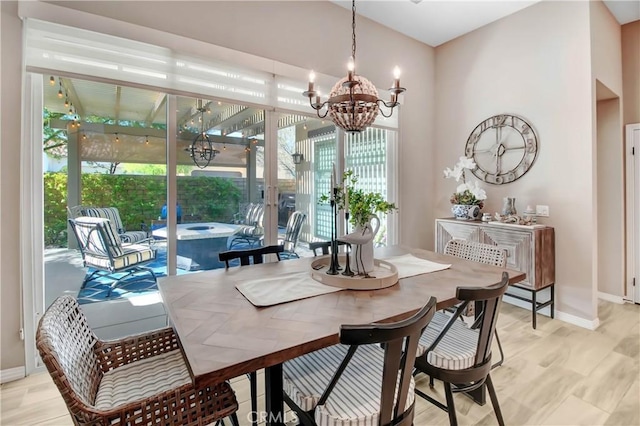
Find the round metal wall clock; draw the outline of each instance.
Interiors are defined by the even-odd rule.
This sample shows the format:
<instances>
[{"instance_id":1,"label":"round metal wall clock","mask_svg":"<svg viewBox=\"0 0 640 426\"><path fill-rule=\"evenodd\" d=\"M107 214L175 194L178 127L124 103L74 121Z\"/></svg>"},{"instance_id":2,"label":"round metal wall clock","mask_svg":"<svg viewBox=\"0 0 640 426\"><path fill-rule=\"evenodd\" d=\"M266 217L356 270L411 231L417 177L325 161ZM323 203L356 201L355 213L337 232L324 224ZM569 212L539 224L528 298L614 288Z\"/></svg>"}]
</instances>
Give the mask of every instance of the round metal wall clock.
<instances>
[{"instance_id":1,"label":"round metal wall clock","mask_svg":"<svg viewBox=\"0 0 640 426\"><path fill-rule=\"evenodd\" d=\"M503 114L490 117L478 124L471 133L467 141L465 149L466 157L474 159L477 166L472 172L475 176L485 182L498 185L515 181L526 173L534 163L538 153L538 137L530 124L520 117L508 114Z\"/></svg>"}]
</instances>

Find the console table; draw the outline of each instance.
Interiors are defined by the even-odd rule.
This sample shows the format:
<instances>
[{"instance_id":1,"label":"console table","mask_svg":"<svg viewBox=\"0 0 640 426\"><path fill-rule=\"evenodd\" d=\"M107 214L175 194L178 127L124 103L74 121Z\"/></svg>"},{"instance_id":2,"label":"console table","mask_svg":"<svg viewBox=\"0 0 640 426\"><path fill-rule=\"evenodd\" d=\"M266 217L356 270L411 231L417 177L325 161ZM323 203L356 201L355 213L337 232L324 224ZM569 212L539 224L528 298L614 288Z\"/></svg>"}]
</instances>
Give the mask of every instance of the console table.
<instances>
[{"instance_id":1,"label":"console table","mask_svg":"<svg viewBox=\"0 0 640 426\"><path fill-rule=\"evenodd\" d=\"M555 245L554 228L543 225L519 225L496 222L464 221L451 218L436 219L435 240L435 251L443 254L447 242L452 239L458 239L495 245L506 250L507 256L507 268L521 271L526 273L526 279L511 286L530 292L530 298L508 291L507 295L531 304L533 329L536 329L536 314L539 310L549 306L552 319L554 315L555 254ZM550 296L547 301L541 302L537 300L537 293L549 286Z\"/></svg>"}]
</instances>

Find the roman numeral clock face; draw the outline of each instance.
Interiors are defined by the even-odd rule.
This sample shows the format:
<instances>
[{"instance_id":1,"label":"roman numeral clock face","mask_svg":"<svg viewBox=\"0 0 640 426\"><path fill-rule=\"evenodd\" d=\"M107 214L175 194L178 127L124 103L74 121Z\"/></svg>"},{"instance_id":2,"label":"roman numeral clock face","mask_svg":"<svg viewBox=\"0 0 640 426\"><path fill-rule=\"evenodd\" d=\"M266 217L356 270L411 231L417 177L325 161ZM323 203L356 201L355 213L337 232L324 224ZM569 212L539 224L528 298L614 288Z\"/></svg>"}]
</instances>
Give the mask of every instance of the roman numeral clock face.
<instances>
[{"instance_id":1,"label":"roman numeral clock face","mask_svg":"<svg viewBox=\"0 0 640 426\"><path fill-rule=\"evenodd\" d=\"M471 133L467 141L465 149L466 157L473 159L478 166L471 172L478 178L485 182L498 185L512 182L523 176L532 166L537 156L538 148L538 138L531 125L521 118L513 115L504 114L491 117L481 122Z\"/></svg>"}]
</instances>

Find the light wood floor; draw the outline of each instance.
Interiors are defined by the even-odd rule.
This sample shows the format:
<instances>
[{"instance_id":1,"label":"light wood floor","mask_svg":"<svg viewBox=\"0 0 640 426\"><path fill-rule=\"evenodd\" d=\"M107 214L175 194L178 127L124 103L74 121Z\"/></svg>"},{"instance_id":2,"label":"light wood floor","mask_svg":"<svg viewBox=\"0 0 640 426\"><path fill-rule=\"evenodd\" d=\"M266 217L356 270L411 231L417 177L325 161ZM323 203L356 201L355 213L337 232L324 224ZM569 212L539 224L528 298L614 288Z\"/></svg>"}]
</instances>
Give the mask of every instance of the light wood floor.
<instances>
[{"instance_id":1,"label":"light wood floor","mask_svg":"<svg viewBox=\"0 0 640 426\"><path fill-rule=\"evenodd\" d=\"M539 315L537 331L530 327L530 315L527 310L504 303L498 325L499 332L507 358L503 365L493 371L492 376L507 425L640 425L640 306L628 304L621 305L600 301L599 310L601 325L597 331L590 331ZM59 393L46 372L0 386L0 425L72 425ZM460 424L476 425L497 424L490 403L483 406L476 405L463 395L456 395L457 412ZM417 397L415 426L448 424L447 414ZM242 424L248 424L249 400L248 381L242 377L231 381L240 403L239 417ZM416 382L419 388L428 391L428 380L422 377ZM442 398L442 388L437 383L434 392Z\"/></svg>"}]
</instances>

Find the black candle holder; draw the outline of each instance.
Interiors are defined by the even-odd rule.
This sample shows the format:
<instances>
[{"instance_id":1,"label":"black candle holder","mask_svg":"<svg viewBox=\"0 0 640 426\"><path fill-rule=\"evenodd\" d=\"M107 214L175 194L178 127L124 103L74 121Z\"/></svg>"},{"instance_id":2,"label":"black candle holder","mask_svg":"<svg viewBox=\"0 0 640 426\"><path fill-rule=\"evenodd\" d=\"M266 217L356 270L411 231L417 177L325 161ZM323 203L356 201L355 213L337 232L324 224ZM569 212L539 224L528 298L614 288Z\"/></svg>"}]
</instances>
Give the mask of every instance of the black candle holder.
<instances>
[{"instance_id":1,"label":"black candle holder","mask_svg":"<svg viewBox=\"0 0 640 426\"><path fill-rule=\"evenodd\" d=\"M338 188L332 188L332 197L330 202L332 214L333 216L331 224L331 243L330 241L331 249L331 259L329 268L326 273L330 275L337 275L339 270L341 269L338 260L338 253L337 230L337 208L336 197Z\"/></svg>"},{"instance_id":2,"label":"black candle holder","mask_svg":"<svg viewBox=\"0 0 640 426\"><path fill-rule=\"evenodd\" d=\"M351 277L355 275L355 274L350 268L350 259L351 245L347 243L345 247L346 255L346 260L345 269L342 273L342 275ZM345 234L348 234L349 224L348 226L349 220L349 212L345 212L345 218L346 222L345 229Z\"/></svg>"}]
</instances>

